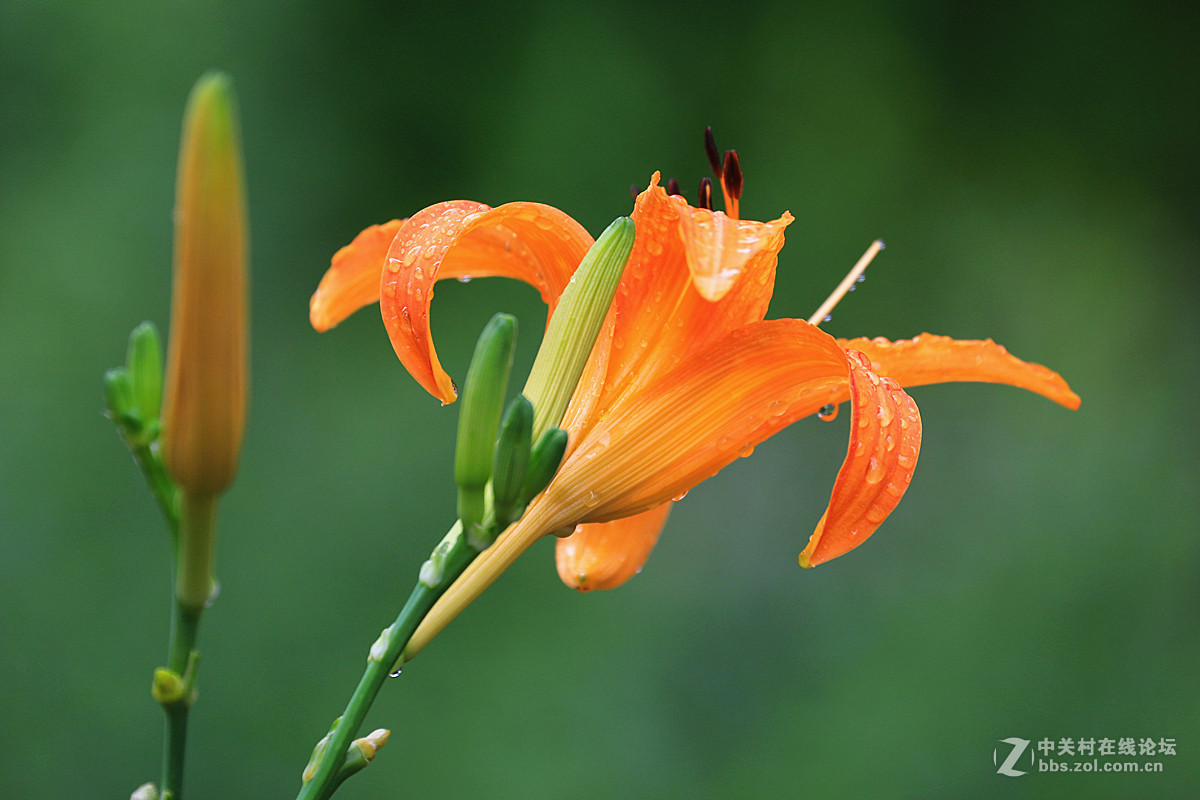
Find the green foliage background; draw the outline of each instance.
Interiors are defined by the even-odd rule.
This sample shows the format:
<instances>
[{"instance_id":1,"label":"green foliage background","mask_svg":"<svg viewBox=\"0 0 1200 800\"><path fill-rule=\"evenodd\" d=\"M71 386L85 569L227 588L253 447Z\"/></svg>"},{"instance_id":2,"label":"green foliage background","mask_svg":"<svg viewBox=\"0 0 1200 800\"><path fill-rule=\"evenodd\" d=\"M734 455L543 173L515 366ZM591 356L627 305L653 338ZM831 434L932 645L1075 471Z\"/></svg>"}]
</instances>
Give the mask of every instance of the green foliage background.
<instances>
[{"instance_id":1,"label":"green foliage background","mask_svg":"<svg viewBox=\"0 0 1200 800\"><path fill-rule=\"evenodd\" d=\"M426 396L395 361L377 315L365 311L323 336L307 327L307 300L334 251L364 227L444 199L537 200L560 206L597 234L657 168L692 188L706 170L700 133L712 123L720 146L738 148L746 174L745 217L793 213L771 316L807 316L875 236L889 249L825 327L836 335L993 337L1019 355L1058 369L1084 398L1078 414L1009 387L954 385L914 389L926 423L921 463L905 501L867 547L809 573L794 562L825 504L845 446L846 422L802 421L695 490L677 508L643 575L611 594L573 595L556 580L550 542L534 548L384 691L369 721L394 731L377 764L343 789L346 798L1121 797L1186 797L1200 785L1200 724L1196 718L1200 552L1197 530L1197 277L1200 168L1196 10L1149 3L749 3L446 4L407 3L15 2L0 3L0 796L118 798L157 776L162 716L147 694L152 669L166 657L167 537L134 467L102 413L101 372L122 360L127 331L147 317L167 327L175 158L184 99L198 75L215 66L232 73L239 94L249 184L254 277L253 400L241 476L221 507L218 564L223 591L201 630L203 664L188 766L191 798L292 797L309 750L343 706L373 638L390 619L455 508L450 462L456 413ZM999 777L991 759L1000 738L1176 738L1162 774ZM534 291L502 281L440 286L433 317L443 363L461 378L473 339L494 310L518 313L527 368L545 317Z\"/></svg>"}]
</instances>

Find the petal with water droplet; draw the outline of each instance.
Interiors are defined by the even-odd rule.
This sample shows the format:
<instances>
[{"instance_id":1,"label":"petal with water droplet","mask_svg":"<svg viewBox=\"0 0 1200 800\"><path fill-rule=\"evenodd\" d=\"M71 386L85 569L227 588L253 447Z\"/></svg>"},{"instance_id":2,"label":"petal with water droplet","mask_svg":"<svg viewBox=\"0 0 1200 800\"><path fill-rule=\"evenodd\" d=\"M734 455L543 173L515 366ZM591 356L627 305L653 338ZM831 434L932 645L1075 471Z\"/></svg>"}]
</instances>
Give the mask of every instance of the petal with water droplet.
<instances>
[{"instance_id":1,"label":"petal with water droplet","mask_svg":"<svg viewBox=\"0 0 1200 800\"><path fill-rule=\"evenodd\" d=\"M568 587L583 591L612 589L622 584L640 571L655 546L673 503L667 502L651 510L612 522L581 525L572 535L559 539L556 544L556 562L559 576Z\"/></svg>"},{"instance_id":2,"label":"petal with water droplet","mask_svg":"<svg viewBox=\"0 0 1200 800\"><path fill-rule=\"evenodd\" d=\"M1024 361L1013 356L1002 346L991 340L958 340L947 337L924 333L909 340L891 341L882 338L838 340L846 348L861 351L871 359L873 369L880 374L889 376L905 387L953 381L972 381L1008 384L1037 393L1072 410L1079 408L1080 399L1057 373L1041 365Z\"/></svg>"},{"instance_id":3,"label":"petal with water droplet","mask_svg":"<svg viewBox=\"0 0 1200 800\"><path fill-rule=\"evenodd\" d=\"M921 437L920 415L915 403L892 378L880 378L872 372L870 359L859 351L847 350L850 367L849 383L852 420L847 456L837 476L829 505L800 557L801 566L810 567L846 553L866 540L898 504L915 468Z\"/></svg>"},{"instance_id":4,"label":"petal with water droplet","mask_svg":"<svg viewBox=\"0 0 1200 800\"><path fill-rule=\"evenodd\" d=\"M381 313L395 351L410 373L424 388L444 403L453 402L457 394L453 383L440 365L430 334L429 311L436 281L449 278L502 276L521 280L536 287L552 313L559 297L593 241L589 234L565 213L545 204L517 202L495 208L469 201L451 201L431 206L414 215L398 230L387 252L387 263L399 265L397 269L383 270L380 288Z\"/></svg>"},{"instance_id":5,"label":"petal with water droplet","mask_svg":"<svg viewBox=\"0 0 1200 800\"><path fill-rule=\"evenodd\" d=\"M360 308L378 301L381 275L385 266L388 249L397 232L406 220L398 219L379 225L373 225L359 233L351 243L338 250L331 260L331 264L310 300L310 322L315 329L322 332L331 329Z\"/></svg>"}]
</instances>

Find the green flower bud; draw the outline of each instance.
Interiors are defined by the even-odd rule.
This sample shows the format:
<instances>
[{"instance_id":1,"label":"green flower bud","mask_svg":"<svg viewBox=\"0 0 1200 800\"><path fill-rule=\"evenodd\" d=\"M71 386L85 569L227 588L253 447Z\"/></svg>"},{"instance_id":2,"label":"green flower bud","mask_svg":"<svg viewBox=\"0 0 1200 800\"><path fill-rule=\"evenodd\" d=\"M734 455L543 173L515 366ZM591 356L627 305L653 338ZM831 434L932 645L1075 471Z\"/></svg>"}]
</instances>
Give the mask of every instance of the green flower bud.
<instances>
[{"instance_id":1,"label":"green flower bud","mask_svg":"<svg viewBox=\"0 0 1200 800\"><path fill-rule=\"evenodd\" d=\"M468 534L481 523L485 512L485 488L490 478L497 432L511 369L516 332L516 319L510 315L497 313L487 325L478 340L462 393L455 459L455 479L459 488L458 513Z\"/></svg>"},{"instance_id":2,"label":"green flower bud","mask_svg":"<svg viewBox=\"0 0 1200 800\"><path fill-rule=\"evenodd\" d=\"M143 421L155 420L160 415L163 386L163 364L158 333L152 322L143 322L134 329L130 336L126 364L131 378L134 397Z\"/></svg>"},{"instance_id":3,"label":"green flower bud","mask_svg":"<svg viewBox=\"0 0 1200 800\"><path fill-rule=\"evenodd\" d=\"M551 428L541 438L532 451L521 495L521 504L525 505L548 485L558 470L568 443L568 432L559 428Z\"/></svg>"},{"instance_id":4,"label":"green flower bud","mask_svg":"<svg viewBox=\"0 0 1200 800\"><path fill-rule=\"evenodd\" d=\"M494 524L490 529L496 534L514 520L517 503L519 503L529 461L532 442L531 438L534 413L532 405L523 395L518 395L509 405L502 420L495 452L493 475L493 496ZM484 547L491 545L490 540L484 543Z\"/></svg>"},{"instance_id":5,"label":"green flower bud","mask_svg":"<svg viewBox=\"0 0 1200 800\"><path fill-rule=\"evenodd\" d=\"M549 324L523 392L535 406L533 438L537 442L545 431L559 423L573 394L611 304L634 243L635 226L631 218L621 217L614 221L599 237L583 259L560 298L555 312Z\"/></svg>"},{"instance_id":6,"label":"green flower bud","mask_svg":"<svg viewBox=\"0 0 1200 800\"><path fill-rule=\"evenodd\" d=\"M140 423L132 380L128 369L124 367L118 367L107 370L104 375L104 383L107 408L112 419L123 428L129 428L131 422L136 427L140 427Z\"/></svg>"}]
</instances>

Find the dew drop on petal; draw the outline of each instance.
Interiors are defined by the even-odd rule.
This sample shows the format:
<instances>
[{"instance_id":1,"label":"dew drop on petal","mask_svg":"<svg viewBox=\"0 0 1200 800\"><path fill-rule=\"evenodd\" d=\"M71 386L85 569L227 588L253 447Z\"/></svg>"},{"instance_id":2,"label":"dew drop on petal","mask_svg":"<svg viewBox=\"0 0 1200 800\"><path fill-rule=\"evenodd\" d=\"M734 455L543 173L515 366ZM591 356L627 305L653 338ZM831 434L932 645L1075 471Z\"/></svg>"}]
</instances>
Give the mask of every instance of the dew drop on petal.
<instances>
[{"instance_id":1,"label":"dew drop on petal","mask_svg":"<svg viewBox=\"0 0 1200 800\"><path fill-rule=\"evenodd\" d=\"M871 484L876 484L880 482L884 474L884 466L877 458L871 457L867 470L864 476L864 482Z\"/></svg>"},{"instance_id":2,"label":"dew drop on petal","mask_svg":"<svg viewBox=\"0 0 1200 800\"><path fill-rule=\"evenodd\" d=\"M672 498L672 502L678 502L683 500L688 494L688 490L684 490L683 492L679 494Z\"/></svg>"},{"instance_id":3,"label":"dew drop on petal","mask_svg":"<svg viewBox=\"0 0 1200 800\"><path fill-rule=\"evenodd\" d=\"M460 283L468 283L472 281L472 276L468 274L460 275L458 279Z\"/></svg>"},{"instance_id":4,"label":"dew drop on petal","mask_svg":"<svg viewBox=\"0 0 1200 800\"><path fill-rule=\"evenodd\" d=\"M831 403L822 407L818 412L818 418L824 421L832 421L837 417L839 409L838 404Z\"/></svg>"}]
</instances>

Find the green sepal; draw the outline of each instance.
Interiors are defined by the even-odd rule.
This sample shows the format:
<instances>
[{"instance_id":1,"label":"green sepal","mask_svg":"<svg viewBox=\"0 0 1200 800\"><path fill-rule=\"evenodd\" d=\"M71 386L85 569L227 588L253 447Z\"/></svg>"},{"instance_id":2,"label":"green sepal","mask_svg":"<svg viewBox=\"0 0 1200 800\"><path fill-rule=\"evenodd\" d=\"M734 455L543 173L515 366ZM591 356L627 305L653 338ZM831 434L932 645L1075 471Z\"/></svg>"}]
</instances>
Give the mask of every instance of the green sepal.
<instances>
[{"instance_id":1,"label":"green sepal","mask_svg":"<svg viewBox=\"0 0 1200 800\"><path fill-rule=\"evenodd\" d=\"M146 321L135 327L130 336L127 353L126 366L130 376L134 399L143 421L155 420L160 416L163 387L163 364L159 335L153 323Z\"/></svg>"},{"instance_id":2,"label":"green sepal","mask_svg":"<svg viewBox=\"0 0 1200 800\"><path fill-rule=\"evenodd\" d=\"M500 531L513 521L515 508L520 501L531 453L534 410L530 400L519 394L508 406L501 423L495 452L493 474L493 501L494 527Z\"/></svg>"},{"instance_id":3,"label":"green sepal","mask_svg":"<svg viewBox=\"0 0 1200 800\"><path fill-rule=\"evenodd\" d=\"M490 478L497 433L512 364L516 332L516 318L502 313L494 316L481 334L475 349L462 395L455 456L455 480L458 487L458 513L467 531L471 531L482 522L486 506L484 491Z\"/></svg>"},{"instance_id":4,"label":"green sepal","mask_svg":"<svg viewBox=\"0 0 1200 800\"><path fill-rule=\"evenodd\" d=\"M556 427L548 430L533 448L521 493L521 501L522 506L546 488L557 472L568 444L568 434L566 430Z\"/></svg>"}]
</instances>

